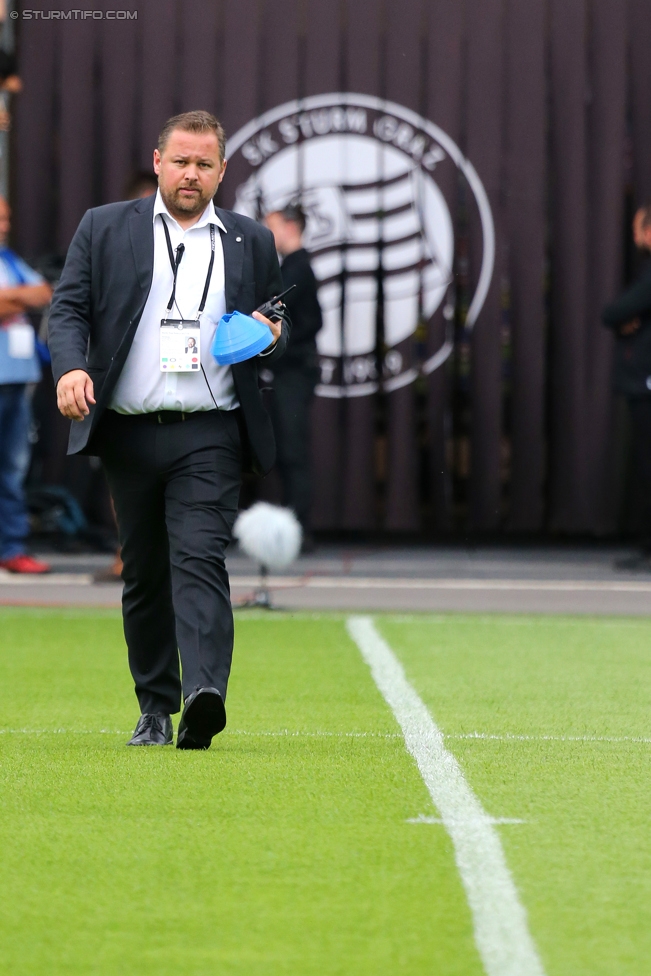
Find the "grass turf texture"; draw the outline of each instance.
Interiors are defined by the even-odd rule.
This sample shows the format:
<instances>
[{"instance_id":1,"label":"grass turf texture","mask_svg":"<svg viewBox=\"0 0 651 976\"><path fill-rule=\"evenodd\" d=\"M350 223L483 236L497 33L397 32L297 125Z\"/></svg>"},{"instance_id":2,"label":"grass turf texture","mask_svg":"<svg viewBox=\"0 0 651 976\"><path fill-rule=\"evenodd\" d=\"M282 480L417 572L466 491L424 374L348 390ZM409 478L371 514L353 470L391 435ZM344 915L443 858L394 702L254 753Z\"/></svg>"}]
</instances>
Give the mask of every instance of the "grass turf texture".
<instances>
[{"instance_id":1,"label":"grass turf texture","mask_svg":"<svg viewBox=\"0 0 651 976\"><path fill-rule=\"evenodd\" d=\"M136 716L118 615L112 613L0 610L0 673L5 700L0 733L1 834L4 890L0 910L0 972L22 974L188 974L231 976L379 976L475 976L483 971L472 940L471 920L447 835L441 826L407 823L407 818L437 814L387 708L338 616L240 615L226 731L206 754L124 748ZM651 947L651 877L648 846L649 743L448 739L486 811L495 816L524 818L527 824L499 827L508 862L522 896L548 976L646 975ZM440 727L448 734L650 737L651 621L453 616L375 618Z\"/></svg>"}]
</instances>

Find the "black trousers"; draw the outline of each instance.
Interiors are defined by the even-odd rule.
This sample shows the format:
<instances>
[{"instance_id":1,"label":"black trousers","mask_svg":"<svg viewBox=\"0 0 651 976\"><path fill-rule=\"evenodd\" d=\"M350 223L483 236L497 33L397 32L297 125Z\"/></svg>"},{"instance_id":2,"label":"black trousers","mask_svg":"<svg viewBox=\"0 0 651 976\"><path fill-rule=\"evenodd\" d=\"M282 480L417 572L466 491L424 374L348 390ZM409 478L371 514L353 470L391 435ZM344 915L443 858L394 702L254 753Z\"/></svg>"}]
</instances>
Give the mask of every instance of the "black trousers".
<instances>
[{"instance_id":1,"label":"black trousers","mask_svg":"<svg viewBox=\"0 0 651 976\"><path fill-rule=\"evenodd\" d=\"M186 420L171 424L154 423L151 416L123 416L108 410L101 422L93 445L103 461L115 507L124 568L123 617L130 667L141 712L178 713L181 700L200 687L216 687L225 698L233 651L233 620L225 555L237 511L241 478L240 439L235 412L213 411L190 414Z\"/></svg>"},{"instance_id":2,"label":"black trousers","mask_svg":"<svg viewBox=\"0 0 651 976\"><path fill-rule=\"evenodd\" d=\"M642 502L641 523L641 543L644 549L651 551L651 396L647 397L628 397L631 425L633 460L641 489Z\"/></svg>"},{"instance_id":3,"label":"black trousers","mask_svg":"<svg viewBox=\"0 0 651 976\"><path fill-rule=\"evenodd\" d=\"M277 447L277 463L283 486L283 503L293 509L302 525L308 529L311 503L311 468L310 409L319 372L309 366L304 369L299 368L293 369L288 368L275 373L271 401L271 415Z\"/></svg>"}]
</instances>

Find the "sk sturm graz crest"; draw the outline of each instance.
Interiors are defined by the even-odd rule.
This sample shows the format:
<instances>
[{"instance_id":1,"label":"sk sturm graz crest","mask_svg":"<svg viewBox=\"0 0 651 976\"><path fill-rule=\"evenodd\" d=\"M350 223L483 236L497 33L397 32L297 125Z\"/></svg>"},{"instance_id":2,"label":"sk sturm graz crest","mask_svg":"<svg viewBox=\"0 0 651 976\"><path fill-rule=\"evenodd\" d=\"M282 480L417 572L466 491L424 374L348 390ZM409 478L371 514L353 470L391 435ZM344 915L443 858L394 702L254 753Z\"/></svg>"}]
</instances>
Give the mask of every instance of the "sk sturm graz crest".
<instances>
[{"instance_id":1,"label":"sk sturm graz crest","mask_svg":"<svg viewBox=\"0 0 651 976\"><path fill-rule=\"evenodd\" d=\"M305 241L319 285L319 296L325 324L317 339L322 369L318 395L334 397L364 395L377 391L379 374L385 391L389 392L413 381L419 373L411 366L403 368L403 358L395 347L414 333L420 321L428 321L443 301L446 318L454 313L453 263L454 257L454 229L448 206L437 182L437 171L452 165L462 174L476 201L482 228L482 261L478 281L467 312L466 327L472 327L482 307L494 268L494 228L487 197L475 170L456 145L441 129L408 109L372 96L335 92L285 104L248 123L227 142L230 172L238 183L233 209L254 218L300 200L307 216ZM452 349L451 333L441 348L418 367L429 374L446 360ZM382 364L378 369L378 324L382 327Z\"/></svg>"}]
</instances>

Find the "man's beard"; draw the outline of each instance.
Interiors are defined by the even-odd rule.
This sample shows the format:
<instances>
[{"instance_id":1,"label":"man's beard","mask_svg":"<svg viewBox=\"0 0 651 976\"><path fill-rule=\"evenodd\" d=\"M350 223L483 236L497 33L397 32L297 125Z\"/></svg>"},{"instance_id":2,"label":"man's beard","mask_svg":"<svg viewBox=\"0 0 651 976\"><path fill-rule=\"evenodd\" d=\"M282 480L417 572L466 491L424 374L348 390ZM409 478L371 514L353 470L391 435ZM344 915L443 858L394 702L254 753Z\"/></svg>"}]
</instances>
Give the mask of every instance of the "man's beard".
<instances>
[{"instance_id":1,"label":"man's beard","mask_svg":"<svg viewBox=\"0 0 651 976\"><path fill-rule=\"evenodd\" d=\"M200 214L204 211L210 200L210 196L204 194L201 188L192 186L178 187L171 194L161 186L160 189L162 198L170 214L186 217ZM181 189L196 189L199 194L191 198L185 198L179 194Z\"/></svg>"}]
</instances>

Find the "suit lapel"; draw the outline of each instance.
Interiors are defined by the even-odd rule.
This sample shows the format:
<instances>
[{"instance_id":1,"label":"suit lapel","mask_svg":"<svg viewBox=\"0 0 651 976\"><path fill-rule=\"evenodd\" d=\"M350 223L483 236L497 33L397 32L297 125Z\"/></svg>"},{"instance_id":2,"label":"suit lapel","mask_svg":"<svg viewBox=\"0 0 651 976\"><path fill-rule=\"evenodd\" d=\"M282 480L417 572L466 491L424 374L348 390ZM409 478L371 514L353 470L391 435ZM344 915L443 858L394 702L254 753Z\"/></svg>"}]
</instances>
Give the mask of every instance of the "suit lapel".
<instances>
[{"instance_id":1,"label":"suit lapel","mask_svg":"<svg viewBox=\"0 0 651 976\"><path fill-rule=\"evenodd\" d=\"M154 253L153 210L155 198L155 194L140 201L129 221L129 232L133 256L136 268L138 281L145 297L149 292L153 275Z\"/></svg>"},{"instance_id":2,"label":"suit lapel","mask_svg":"<svg viewBox=\"0 0 651 976\"><path fill-rule=\"evenodd\" d=\"M226 228L227 234L220 230L224 256L226 311L230 312L234 311L242 280L244 253L244 234L239 226L233 213L216 207L215 212Z\"/></svg>"}]
</instances>

